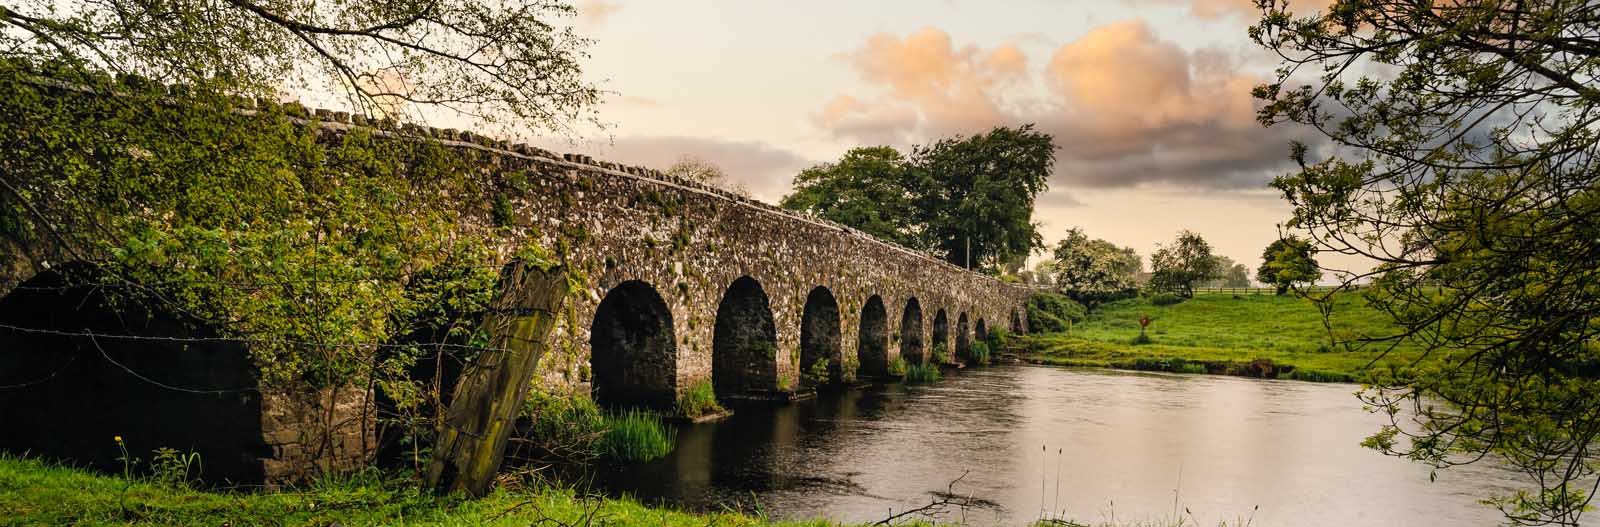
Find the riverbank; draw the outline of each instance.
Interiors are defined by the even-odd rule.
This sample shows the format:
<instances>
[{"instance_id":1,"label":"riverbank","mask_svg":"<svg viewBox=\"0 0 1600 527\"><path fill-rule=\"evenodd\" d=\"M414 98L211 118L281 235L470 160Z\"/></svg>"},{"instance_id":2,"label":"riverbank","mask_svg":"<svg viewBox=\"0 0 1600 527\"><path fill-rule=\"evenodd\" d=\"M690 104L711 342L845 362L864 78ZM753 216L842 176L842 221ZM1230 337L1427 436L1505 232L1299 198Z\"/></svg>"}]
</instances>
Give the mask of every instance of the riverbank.
<instances>
[{"instance_id":1,"label":"riverbank","mask_svg":"<svg viewBox=\"0 0 1600 527\"><path fill-rule=\"evenodd\" d=\"M572 490L542 485L527 486L503 485L484 498L435 497L404 481L371 474L324 482L293 491L235 492L206 492L139 478L131 480L33 460L0 456L0 526L66 525L299 526L526 526L530 525L713 526L821 527L834 525L825 521L778 522L731 512L699 514L652 507L627 499L586 497Z\"/></svg>"},{"instance_id":2,"label":"riverbank","mask_svg":"<svg viewBox=\"0 0 1600 527\"><path fill-rule=\"evenodd\" d=\"M1404 346L1386 354L1375 350L1350 350L1337 343L1358 337L1389 335L1393 330L1384 314L1365 306L1359 295L1348 293L1335 296L1330 317L1325 321L1313 302L1295 297L1203 295L1170 306L1157 306L1142 298L1105 304L1066 332L1027 336L1016 340L1021 360L1039 364L1227 375L1327 382L1361 382L1372 367L1406 366L1422 359L1420 351ZM1140 341L1139 319L1147 314L1151 322L1144 332L1149 342Z\"/></svg>"}]
</instances>

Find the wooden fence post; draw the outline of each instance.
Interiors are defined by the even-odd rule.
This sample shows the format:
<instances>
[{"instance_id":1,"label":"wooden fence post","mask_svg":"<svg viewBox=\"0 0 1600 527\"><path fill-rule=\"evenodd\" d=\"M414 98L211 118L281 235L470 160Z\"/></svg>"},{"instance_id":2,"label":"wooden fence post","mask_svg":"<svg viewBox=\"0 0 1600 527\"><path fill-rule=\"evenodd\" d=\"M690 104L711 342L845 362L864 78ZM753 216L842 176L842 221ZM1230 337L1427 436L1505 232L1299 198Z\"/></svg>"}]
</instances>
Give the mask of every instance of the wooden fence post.
<instances>
[{"instance_id":1,"label":"wooden fence post","mask_svg":"<svg viewBox=\"0 0 1600 527\"><path fill-rule=\"evenodd\" d=\"M519 261L508 265L502 274L495 299L483 323L489 337L487 346L464 371L455 389L428 466L427 482L438 494L462 490L479 497L488 491L500 466L514 422L526 396L539 360L546 350L546 340L564 300L568 286L564 268L540 269Z\"/></svg>"}]
</instances>

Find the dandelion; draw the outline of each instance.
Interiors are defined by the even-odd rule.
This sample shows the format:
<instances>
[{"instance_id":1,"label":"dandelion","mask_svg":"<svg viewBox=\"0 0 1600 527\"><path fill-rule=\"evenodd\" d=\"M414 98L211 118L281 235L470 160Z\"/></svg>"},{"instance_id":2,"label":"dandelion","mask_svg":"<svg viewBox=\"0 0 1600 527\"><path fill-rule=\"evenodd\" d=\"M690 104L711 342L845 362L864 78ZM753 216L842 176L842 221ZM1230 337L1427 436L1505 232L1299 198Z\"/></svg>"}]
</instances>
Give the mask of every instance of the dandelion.
<instances>
[{"instance_id":1,"label":"dandelion","mask_svg":"<svg viewBox=\"0 0 1600 527\"><path fill-rule=\"evenodd\" d=\"M118 443L122 443L123 441L122 436L118 435L117 435L113 437L114 441Z\"/></svg>"}]
</instances>

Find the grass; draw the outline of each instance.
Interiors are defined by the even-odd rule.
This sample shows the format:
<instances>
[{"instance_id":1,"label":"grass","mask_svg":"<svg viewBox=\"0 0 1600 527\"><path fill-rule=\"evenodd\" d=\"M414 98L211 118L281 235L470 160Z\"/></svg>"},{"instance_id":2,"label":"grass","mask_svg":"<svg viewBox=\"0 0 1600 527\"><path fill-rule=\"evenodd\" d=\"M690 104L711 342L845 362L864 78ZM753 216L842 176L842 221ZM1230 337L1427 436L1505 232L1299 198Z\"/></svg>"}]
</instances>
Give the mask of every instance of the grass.
<instances>
[{"instance_id":1,"label":"grass","mask_svg":"<svg viewBox=\"0 0 1600 527\"><path fill-rule=\"evenodd\" d=\"M942 375L937 364L930 363L913 365L906 368L904 378L906 383L911 384L935 382L941 379Z\"/></svg>"},{"instance_id":2,"label":"grass","mask_svg":"<svg viewBox=\"0 0 1600 527\"><path fill-rule=\"evenodd\" d=\"M1026 337L1030 361L1052 364L1195 373L1209 373L1295 379L1328 382L1356 382L1369 365L1408 364L1422 356L1419 350L1404 346L1381 358L1378 349L1347 350L1334 342L1362 336L1384 336L1395 332L1386 315L1365 306L1356 293L1335 296L1328 328L1316 306L1308 300L1285 296L1256 295L1252 296L1203 295L1169 306L1155 306L1145 299L1131 299L1103 305L1067 333L1053 333ZM1134 343L1140 332L1138 320L1145 313L1153 320L1147 329L1148 343Z\"/></svg>"},{"instance_id":3,"label":"grass","mask_svg":"<svg viewBox=\"0 0 1600 527\"><path fill-rule=\"evenodd\" d=\"M678 414L686 417L693 418L724 412L725 410L716 399L713 385L707 380L690 385L679 398L676 402L676 410Z\"/></svg>"},{"instance_id":4,"label":"grass","mask_svg":"<svg viewBox=\"0 0 1600 527\"><path fill-rule=\"evenodd\" d=\"M589 517L594 525L699 527L707 525L738 526L819 527L833 525L824 521L780 522L729 512L699 514L646 506L633 500L587 497L570 489L543 485L501 486L483 498L471 499L457 495L438 497L421 491L409 479L371 471L354 477L325 481L297 490L250 493L198 491L139 478L131 480L35 460L0 455L0 526L47 525L257 525L278 526L323 525L366 526L477 526L584 525Z\"/></svg>"},{"instance_id":5,"label":"grass","mask_svg":"<svg viewBox=\"0 0 1600 527\"><path fill-rule=\"evenodd\" d=\"M628 462L643 462L662 457L671 452L674 447L672 435L659 416L652 412L636 410L627 411L605 416L606 432L598 445L607 458L617 461Z\"/></svg>"}]
</instances>

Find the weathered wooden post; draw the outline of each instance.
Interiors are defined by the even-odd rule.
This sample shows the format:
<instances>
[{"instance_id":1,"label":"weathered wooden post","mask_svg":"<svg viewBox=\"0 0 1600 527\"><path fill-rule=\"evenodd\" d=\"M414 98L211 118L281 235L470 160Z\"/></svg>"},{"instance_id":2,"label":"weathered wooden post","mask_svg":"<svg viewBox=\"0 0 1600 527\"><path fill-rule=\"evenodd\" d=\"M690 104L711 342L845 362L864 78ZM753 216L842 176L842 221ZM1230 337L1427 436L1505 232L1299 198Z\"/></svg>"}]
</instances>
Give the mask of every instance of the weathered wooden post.
<instances>
[{"instance_id":1,"label":"weathered wooden post","mask_svg":"<svg viewBox=\"0 0 1600 527\"><path fill-rule=\"evenodd\" d=\"M546 340L567 292L567 280L564 268L541 269L521 261L510 264L502 274L495 299L483 323L489 337L487 347L466 369L454 391L428 467L427 482L436 492L445 493L462 490L476 496L486 494L500 466L513 425L528 390L539 360L546 350Z\"/></svg>"}]
</instances>

